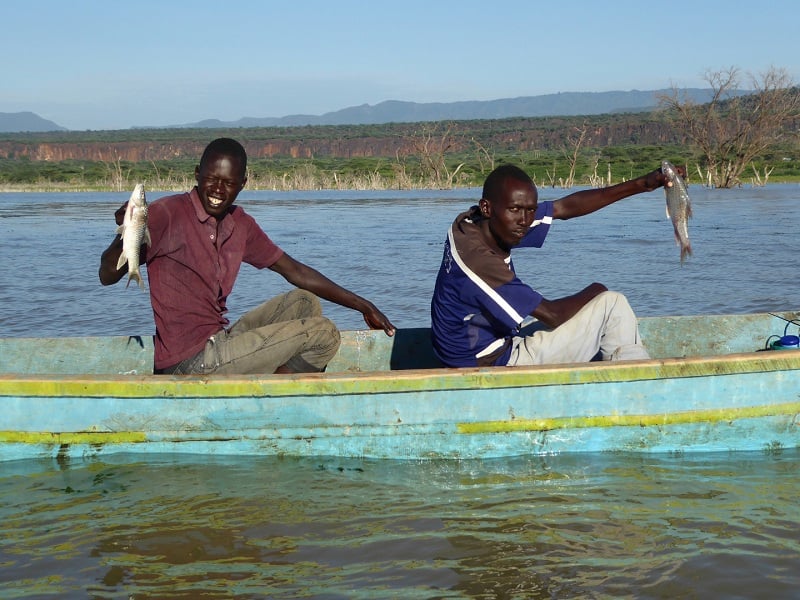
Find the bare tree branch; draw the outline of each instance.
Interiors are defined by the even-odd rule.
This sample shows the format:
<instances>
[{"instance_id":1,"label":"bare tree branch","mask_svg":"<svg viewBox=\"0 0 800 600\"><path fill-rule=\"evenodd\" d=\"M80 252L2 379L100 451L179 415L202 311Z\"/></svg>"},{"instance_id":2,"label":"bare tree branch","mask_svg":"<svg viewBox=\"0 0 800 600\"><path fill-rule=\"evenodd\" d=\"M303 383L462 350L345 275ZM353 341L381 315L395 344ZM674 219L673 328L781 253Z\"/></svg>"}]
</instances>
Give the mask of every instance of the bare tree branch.
<instances>
[{"instance_id":1,"label":"bare tree branch","mask_svg":"<svg viewBox=\"0 0 800 600\"><path fill-rule=\"evenodd\" d=\"M742 173L753 160L771 146L796 132L788 131L786 125L800 113L800 92L785 69L772 67L758 76L749 75L750 93L743 93L740 88L742 75L736 67L718 71L707 71L704 76L712 91L711 100L705 104L697 104L673 87L671 93L659 97L661 105L673 119L674 126L683 129L689 141L697 147L704 160L707 180L716 187L730 188L741 184Z\"/></svg>"}]
</instances>

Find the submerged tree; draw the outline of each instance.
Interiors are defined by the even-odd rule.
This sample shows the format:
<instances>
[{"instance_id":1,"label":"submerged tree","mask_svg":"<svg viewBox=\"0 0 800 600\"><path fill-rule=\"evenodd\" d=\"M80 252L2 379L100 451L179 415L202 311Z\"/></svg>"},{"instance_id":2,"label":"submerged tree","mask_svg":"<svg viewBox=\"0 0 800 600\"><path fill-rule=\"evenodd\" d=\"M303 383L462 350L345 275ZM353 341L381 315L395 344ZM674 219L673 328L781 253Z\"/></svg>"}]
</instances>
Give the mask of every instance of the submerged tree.
<instances>
[{"instance_id":1,"label":"submerged tree","mask_svg":"<svg viewBox=\"0 0 800 600\"><path fill-rule=\"evenodd\" d=\"M752 93L744 93L739 89L742 77L739 69L732 67L726 70L707 71L703 77L710 86L712 94L710 102L700 105L674 87L671 92L660 97L660 104L675 121L676 125L699 150L705 163L706 173L704 178L709 184L722 188L730 188L739 184L744 170L770 146L798 132L788 127L800 117L800 92L785 69L773 67L758 76L749 75Z\"/></svg>"},{"instance_id":2,"label":"submerged tree","mask_svg":"<svg viewBox=\"0 0 800 600\"><path fill-rule=\"evenodd\" d=\"M463 161L451 170L446 161L446 155L451 151L456 143L452 123L447 123L444 132L439 131L440 122L429 124L423 123L421 129L412 138L413 148L420 161L421 176L429 181L434 187L441 189L449 189L453 187L457 175L464 165Z\"/></svg>"}]
</instances>

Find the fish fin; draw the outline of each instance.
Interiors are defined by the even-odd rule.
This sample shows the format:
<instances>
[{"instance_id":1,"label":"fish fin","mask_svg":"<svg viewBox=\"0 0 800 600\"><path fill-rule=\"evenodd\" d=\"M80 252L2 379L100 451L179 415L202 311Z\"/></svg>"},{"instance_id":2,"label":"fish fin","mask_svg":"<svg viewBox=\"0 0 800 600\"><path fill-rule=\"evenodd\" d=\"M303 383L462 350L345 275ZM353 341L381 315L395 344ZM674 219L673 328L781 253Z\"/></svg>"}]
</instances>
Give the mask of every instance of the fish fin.
<instances>
[{"instance_id":1,"label":"fish fin","mask_svg":"<svg viewBox=\"0 0 800 600\"><path fill-rule=\"evenodd\" d=\"M122 224L117 227L116 232L118 234L121 236L125 235L124 234L125 228L124 224Z\"/></svg>"},{"instance_id":2,"label":"fish fin","mask_svg":"<svg viewBox=\"0 0 800 600\"><path fill-rule=\"evenodd\" d=\"M147 246L151 246L152 244L151 238L149 232L149 230L145 227L144 231L143 240L143 244L146 244Z\"/></svg>"},{"instance_id":3,"label":"fish fin","mask_svg":"<svg viewBox=\"0 0 800 600\"><path fill-rule=\"evenodd\" d=\"M687 203L686 212L686 214L687 218L693 216L692 208L691 205Z\"/></svg>"},{"instance_id":4,"label":"fish fin","mask_svg":"<svg viewBox=\"0 0 800 600\"><path fill-rule=\"evenodd\" d=\"M118 270L127 263L127 257L124 251L120 254L116 268Z\"/></svg>"}]
</instances>

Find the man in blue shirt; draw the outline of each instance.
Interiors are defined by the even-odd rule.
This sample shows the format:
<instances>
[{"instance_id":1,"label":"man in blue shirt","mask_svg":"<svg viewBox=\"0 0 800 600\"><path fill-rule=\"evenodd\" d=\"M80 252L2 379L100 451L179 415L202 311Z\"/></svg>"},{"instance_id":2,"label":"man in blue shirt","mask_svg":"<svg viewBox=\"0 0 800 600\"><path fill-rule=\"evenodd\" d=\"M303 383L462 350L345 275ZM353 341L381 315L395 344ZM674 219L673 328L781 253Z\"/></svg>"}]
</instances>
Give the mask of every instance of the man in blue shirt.
<instances>
[{"instance_id":1,"label":"man in blue shirt","mask_svg":"<svg viewBox=\"0 0 800 600\"><path fill-rule=\"evenodd\" d=\"M575 294L564 298L549 300L521 281L514 270L510 249L518 246L541 247L554 219L568 219L589 214L631 195L651 191L668 183L660 170L613 186L576 192L558 200L539 203L537 189L529 176L515 165L502 165L487 176L479 204L456 218L449 231L431 305L433 347L440 360L450 367L547 364L590 361L599 351L605 361L649 358L639 336L636 318L626 298L620 293L609 291L603 284L593 283ZM520 329L529 315L545 326L529 335L521 334Z\"/></svg>"}]
</instances>

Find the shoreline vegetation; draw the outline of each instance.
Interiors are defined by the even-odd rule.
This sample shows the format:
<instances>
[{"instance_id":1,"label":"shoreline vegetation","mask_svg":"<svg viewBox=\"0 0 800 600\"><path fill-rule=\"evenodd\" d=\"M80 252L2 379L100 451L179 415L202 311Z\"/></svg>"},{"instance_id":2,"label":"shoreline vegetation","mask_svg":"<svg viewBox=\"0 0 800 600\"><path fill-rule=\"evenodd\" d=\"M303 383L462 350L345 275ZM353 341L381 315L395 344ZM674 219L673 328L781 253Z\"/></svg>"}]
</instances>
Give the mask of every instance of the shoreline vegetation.
<instances>
[{"instance_id":1,"label":"shoreline vegetation","mask_svg":"<svg viewBox=\"0 0 800 600\"><path fill-rule=\"evenodd\" d=\"M131 191L136 183L131 183L130 187L121 190L106 186L81 186L53 183L38 184L0 185L0 194L9 193L111 193ZM244 191L324 191L328 190L347 191L377 191L400 190L428 190L445 189L438 187L421 185L417 186L400 188L395 186L347 187L269 187L253 186L249 182ZM191 190L196 183L192 182L184 186L147 186L148 191L179 193ZM744 183L739 188L758 187L780 184L796 184L800 187L800 178L790 178L783 180L772 180L766 184ZM588 184L577 183L570 187L557 185L548 187L567 190L574 188L594 187ZM455 185L447 189L472 189L482 187L478 185ZM694 185L709 187L695 181ZM537 184L538 189L543 189L541 185ZM620 183L621 180L613 183Z\"/></svg>"},{"instance_id":2,"label":"shoreline vegetation","mask_svg":"<svg viewBox=\"0 0 800 600\"><path fill-rule=\"evenodd\" d=\"M489 171L480 171L444 182L432 177L386 175L377 170L360 173L350 173L333 170L321 170L297 160L297 165L279 173L248 173L247 191L311 191L318 190L363 191L452 189L481 187L483 180ZM39 177L31 181L0 181L0 193L48 193L119 192L132 190L137 183L144 182L148 190L168 192L182 192L190 189L196 184L193 169L184 173L159 176L154 172L130 166L124 175L88 181L58 174L50 178ZM574 187L602 187L622 182L645 173L658 167L660 161L651 161L626 169L627 174L615 177L610 165L604 177L595 172L578 172L572 177L538 173L522 161L507 160L496 163L511 162L519 165L529 173L539 188L570 189ZM779 183L800 183L800 175L791 174L763 177L755 173L735 187L759 187ZM684 161L687 166L687 184L714 187L701 180L699 169Z\"/></svg>"},{"instance_id":3,"label":"shoreline vegetation","mask_svg":"<svg viewBox=\"0 0 800 600\"><path fill-rule=\"evenodd\" d=\"M713 187L706 178L699 161L688 149L678 146L625 146L581 149L570 154L562 150L516 152L505 150L477 155L464 152L439 155L433 158L424 154L412 154L392 159L383 157L321 158L260 157L249 159L247 189L276 191L453 189L481 187L487 174L499 164L513 163L527 171L539 188L603 187L633 178L659 167L663 159L687 166L688 184ZM26 157L0 158L0 192L119 192L131 190L138 182L144 182L147 189L167 192L188 190L195 185L194 172L197 157L142 161L108 160L90 160L36 161ZM785 148L776 150L747 168L738 187L759 187L772 183L800 183L800 158L794 156L798 151Z\"/></svg>"},{"instance_id":4,"label":"shoreline vegetation","mask_svg":"<svg viewBox=\"0 0 800 600\"><path fill-rule=\"evenodd\" d=\"M746 153L725 148L709 160L710 152L691 141L666 112L651 112L568 117L514 118L510 119L386 124L207 129L147 129L30 133L0 133L0 192L123 192L142 182L152 191L185 191L195 185L194 170L204 146L215 137L233 137L241 141L249 153L247 189L276 191L445 189L481 187L487 174L500 164L511 163L523 168L540 188L605 187L633 178L659 167L663 160L686 166L689 184L713 187L739 157L736 176L728 176L726 187L762 186L772 183L800 183L800 150L795 133L800 127L797 117L782 126L787 134Z\"/></svg>"}]
</instances>

